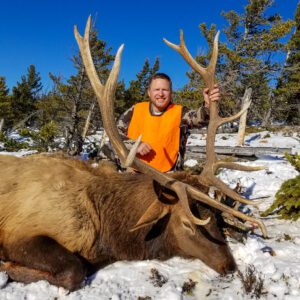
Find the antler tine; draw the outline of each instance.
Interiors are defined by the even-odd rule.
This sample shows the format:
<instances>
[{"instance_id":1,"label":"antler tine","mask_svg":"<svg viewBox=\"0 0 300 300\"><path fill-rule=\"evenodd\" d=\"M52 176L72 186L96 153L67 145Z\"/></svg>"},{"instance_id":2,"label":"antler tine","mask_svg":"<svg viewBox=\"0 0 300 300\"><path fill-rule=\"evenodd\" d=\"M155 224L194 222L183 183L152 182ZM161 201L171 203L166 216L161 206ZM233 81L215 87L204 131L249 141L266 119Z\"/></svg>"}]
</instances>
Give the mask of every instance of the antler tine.
<instances>
[{"instance_id":1,"label":"antler tine","mask_svg":"<svg viewBox=\"0 0 300 300\"><path fill-rule=\"evenodd\" d=\"M215 72L218 56L218 43L220 32L219 30L215 36L213 44L213 49L209 65L208 64L207 70L211 77L214 78ZM211 88L213 85L213 83L211 83L211 86L207 85L208 88Z\"/></svg>"},{"instance_id":2,"label":"antler tine","mask_svg":"<svg viewBox=\"0 0 300 300\"><path fill-rule=\"evenodd\" d=\"M186 187L185 187L182 189L179 185L182 183L178 181L174 183L173 186L174 187L178 186L179 195L178 196L182 199L184 199L185 200L181 202L182 206L183 209L188 217L194 224L203 226L209 223L210 221L210 217L209 217L205 220L201 220L193 216L193 215L190 210L188 201L188 197L186 191Z\"/></svg>"},{"instance_id":3,"label":"antler tine","mask_svg":"<svg viewBox=\"0 0 300 300\"><path fill-rule=\"evenodd\" d=\"M89 36L91 21L91 16L89 16L87 22L85 30L84 37L83 37L79 34L78 29L76 25L74 27L74 34L81 53L82 58L84 62L85 67L88 72L87 71L92 86L96 94L97 98L102 96L104 87L103 86L98 76L95 68L93 62L90 51L89 40Z\"/></svg>"},{"instance_id":4,"label":"antler tine","mask_svg":"<svg viewBox=\"0 0 300 300\"><path fill-rule=\"evenodd\" d=\"M163 41L169 46L178 52L184 59L195 71L199 73L204 77L205 75L206 69L197 63L193 58L187 48L185 43L183 30L180 30L180 44L178 45L172 43L167 40L168 39L163 38Z\"/></svg>"},{"instance_id":5,"label":"antler tine","mask_svg":"<svg viewBox=\"0 0 300 300\"><path fill-rule=\"evenodd\" d=\"M225 168L234 170L245 171L257 171L265 169L265 167L263 166L247 166L239 164L233 162L229 162L220 160L221 161L217 161L214 165L214 172L215 174L217 170L221 168Z\"/></svg>"},{"instance_id":6,"label":"antler tine","mask_svg":"<svg viewBox=\"0 0 300 300\"><path fill-rule=\"evenodd\" d=\"M230 213L228 214L234 215L233 216L252 223L257 224L257 225L260 229L262 233L265 238L267 237L267 231L265 226L263 222L247 215L243 214L243 213L233 209L219 202L212 199L195 188L190 186L188 186L187 190L190 195L195 199L202 202L202 203L206 203L211 206L223 212Z\"/></svg>"},{"instance_id":7,"label":"antler tine","mask_svg":"<svg viewBox=\"0 0 300 300\"><path fill-rule=\"evenodd\" d=\"M207 68L204 67L197 63L188 50L185 43L184 37L183 30L180 30L180 44L176 45L168 41L168 40L164 38L163 41L169 46L178 52L190 66L191 68L202 76L205 83L208 88L212 88L214 84L214 77L215 69L217 61L218 53L218 40L220 32L218 31L215 37L214 41L214 45L211 59L209 64Z\"/></svg>"},{"instance_id":8,"label":"antler tine","mask_svg":"<svg viewBox=\"0 0 300 300\"><path fill-rule=\"evenodd\" d=\"M250 107L251 103L251 101L249 101L239 112L234 115L233 116L220 118L220 121L218 122L218 126L220 126L226 123L231 122L234 120L235 120L241 117L242 114Z\"/></svg>"}]
</instances>

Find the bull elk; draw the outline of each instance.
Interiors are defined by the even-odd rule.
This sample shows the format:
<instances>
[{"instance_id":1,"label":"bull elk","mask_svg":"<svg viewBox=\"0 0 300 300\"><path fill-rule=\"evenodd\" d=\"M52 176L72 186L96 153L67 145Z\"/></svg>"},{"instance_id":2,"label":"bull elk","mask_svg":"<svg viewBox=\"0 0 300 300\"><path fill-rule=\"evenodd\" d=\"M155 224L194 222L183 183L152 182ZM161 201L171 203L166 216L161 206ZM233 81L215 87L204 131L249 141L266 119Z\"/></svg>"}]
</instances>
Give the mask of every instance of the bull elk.
<instances>
[{"instance_id":1,"label":"bull elk","mask_svg":"<svg viewBox=\"0 0 300 300\"><path fill-rule=\"evenodd\" d=\"M85 277L105 264L118 260L165 259L178 255L183 257L200 259L213 269L222 274L235 271L236 264L220 228L221 212L226 213L236 218L257 224L266 236L266 231L263 223L219 202L207 195L208 188L214 186L237 201L249 203L231 190L213 175L218 168L246 168L217 160L214 150L214 141L216 129L220 124L238 117L242 112L232 118L222 119L218 116L217 107L212 103L207 144L207 163L201 176L194 176L183 173L164 174L147 165L128 152L119 135L115 123L113 112L113 101L119 72L123 45L119 48L109 77L105 85L100 82L91 55L89 45L90 16L86 26L84 37L81 37L75 26L75 35L88 76L97 98L106 132L123 165L130 165L140 173L120 173L104 166L93 168L84 162L64 157L53 157L45 155L39 155L22 158L7 156L0 156L0 271L6 271L13 280L27 283L45 279L52 284L71 290L79 288ZM214 52L209 67L205 69L198 65L187 52L182 33L180 47L165 41L180 53L192 68L202 75L208 87L213 86L215 66L217 59L217 38L214 43Z\"/></svg>"}]
</instances>

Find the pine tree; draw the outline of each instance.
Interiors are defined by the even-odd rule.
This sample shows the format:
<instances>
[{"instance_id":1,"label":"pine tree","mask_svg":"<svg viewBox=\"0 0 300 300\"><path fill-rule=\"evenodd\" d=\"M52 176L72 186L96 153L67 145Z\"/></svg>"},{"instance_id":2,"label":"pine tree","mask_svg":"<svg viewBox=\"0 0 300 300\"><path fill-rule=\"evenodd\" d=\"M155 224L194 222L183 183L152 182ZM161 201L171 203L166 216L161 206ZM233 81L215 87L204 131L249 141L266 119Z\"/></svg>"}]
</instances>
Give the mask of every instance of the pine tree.
<instances>
[{"instance_id":1,"label":"pine tree","mask_svg":"<svg viewBox=\"0 0 300 300\"><path fill-rule=\"evenodd\" d=\"M50 74L50 77L53 81L56 89L47 95L46 100L49 104L47 114L43 113L44 122L49 121L49 117L56 113L55 121L59 124L59 131L64 133L66 144L66 149L69 154L73 155L77 155L82 151L83 141L83 133L87 117L92 112L91 124L90 127L98 129L101 125L101 119L98 105L91 105L96 102L96 98L87 76L79 51L73 56L72 60L77 72L74 76L73 74L65 83L60 77ZM110 70L111 64L115 57L111 53L111 48L107 46L105 41L97 38L97 32L95 28L95 24L93 24L90 34L90 46L93 59L96 70L100 79L103 83L107 80ZM46 107L42 100L38 107ZM60 108L59 112L56 110Z\"/></svg>"},{"instance_id":2,"label":"pine tree","mask_svg":"<svg viewBox=\"0 0 300 300\"><path fill-rule=\"evenodd\" d=\"M228 66L232 67L238 71L238 77L237 88L233 90L232 94L239 99L247 86L253 89L252 99L253 103L250 109L249 118L259 120L266 124L270 121L271 114L277 108L274 102L274 96L270 82L277 80L281 67L274 58L275 54L284 51L284 44L280 42L281 38L286 36L291 30L294 23L290 20L284 22L279 14L267 14L268 9L274 4L274 0L248 0L248 5L245 6L245 12L240 15L232 11L223 14L228 21L229 25L225 32L228 41L230 45L223 44L222 48L225 58L224 69L228 75Z\"/></svg>"},{"instance_id":3,"label":"pine tree","mask_svg":"<svg viewBox=\"0 0 300 300\"><path fill-rule=\"evenodd\" d=\"M253 91L252 98L253 103L250 109L249 118L267 122L270 115L270 111L275 108L273 104L274 100L272 88L270 83L276 79L280 70L280 66L274 58L275 54L284 51L284 45L280 41L281 38L286 36L291 30L294 23L290 20L284 22L279 14L268 15L267 11L273 4L274 0L248 0L248 4L245 7L245 11L240 14L234 11L224 12L222 13L229 25L225 29L226 42L219 42L219 57L217 69L217 77L223 93L221 105L221 114L231 114L238 111L242 97L246 88L251 87ZM200 27L201 32L211 47L216 31L216 26L212 25L209 29L203 22ZM189 84L195 90L203 89L203 84L193 72L188 75L191 79ZM197 56L197 61L207 64L211 49L207 54Z\"/></svg>"},{"instance_id":4,"label":"pine tree","mask_svg":"<svg viewBox=\"0 0 300 300\"><path fill-rule=\"evenodd\" d=\"M263 212L262 216L267 216L276 212L280 218L285 219L289 219L295 221L300 218L300 174L294 178L288 180L283 183L278 191L275 196L275 201L267 210ZM286 157L290 163L294 166L297 171L300 172L300 155L296 154L295 156L287 154Z\"/></svg>"},{"instance_id":5,"label":"pine tree","mask_svg":"<svg viewBox=\"0 0 300 300\"><path fill-rule=\"evenodd\" d=\"M39 99L39 93L42 89L41 78L39 74L36 70L34 65L30 65L27 71L27 75L21 77L21 82L17 82L17 86L13 87L12 94L12 109L14 116L14 124L18 123L24 119L25 119L32 115L37 111L36 104Z\"/></svg>"},{"instance_id":6,"label":"pine tree","mask_svg":"<svg viewBox=\"0 0 300 300\"><path fill-rule=\"evenodd\" d=\"M299 2L296 10L295 19L296 26L295 31L290 40L287 46L288 52L286 61L281 78L280 79L276 93L276 97L281 100L282 116L289 123L295 125L300 125L300 2Z\"/></svg>"},{"instance_id":7,"label":"pine tree","mask_svg":"<svg viewBox=\"0 0 300 300\"><path fill-rule=\"evenodd\" d=\"M13 117L11 106L11 99L9 95L9 90L7 87L5 77L0 76L0 122L2 118L3 119L4 125L2 129L8 128L12 125Z\"/></svg>"},{"instance_id":8,"label":"pine tree","mask_svg":"<svg viewBox=\"0 0 300 300\"><path fill-rule=\"evenodd\" d=\"M146 59L141 71L136 75L137 79L135 80L130 81L130 84L125 96L126 100L126 108L128 108L135 104L135 103L143 101L147 98L147 89L149 84L149 80L151 76L155 74L159 69L159 60L157 57L156 59L152 67L151 67L148 59Z\"/></svg>"}]
</instances>

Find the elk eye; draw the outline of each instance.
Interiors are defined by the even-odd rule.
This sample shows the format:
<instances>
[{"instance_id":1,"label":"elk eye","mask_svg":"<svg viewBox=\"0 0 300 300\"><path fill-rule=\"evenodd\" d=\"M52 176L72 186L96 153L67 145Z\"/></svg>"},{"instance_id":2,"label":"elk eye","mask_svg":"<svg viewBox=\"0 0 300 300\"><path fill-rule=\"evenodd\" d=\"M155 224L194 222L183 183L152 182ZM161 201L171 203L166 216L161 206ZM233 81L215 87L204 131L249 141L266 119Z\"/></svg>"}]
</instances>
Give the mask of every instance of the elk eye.
<instances>
[{"instance_id":1,"label":"elk eye","mask_svg":"<svg viewBox=\"0 0 300 300\"><path fill-rule=\"evenodd\" d=\"M189 234L191 235L195 235L195 228L193 226L190 221L186 220L182 220L182 225L185 230L188 231Z\"/></svg>"}]
</instances>

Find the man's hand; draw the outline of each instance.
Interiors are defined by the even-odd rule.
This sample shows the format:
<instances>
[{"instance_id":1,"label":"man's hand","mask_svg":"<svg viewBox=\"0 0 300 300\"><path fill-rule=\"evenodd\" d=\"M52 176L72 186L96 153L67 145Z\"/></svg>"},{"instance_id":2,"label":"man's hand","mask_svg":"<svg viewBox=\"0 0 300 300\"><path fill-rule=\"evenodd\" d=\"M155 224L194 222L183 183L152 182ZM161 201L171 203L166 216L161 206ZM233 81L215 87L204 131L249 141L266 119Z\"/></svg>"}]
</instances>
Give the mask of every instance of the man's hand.
<instances>
[{"instance_id":1,"label":"man's hand","mask_svg":"<svg viewBox=\"0 0 300 300\"><path fill-rule=\"evenodd\" d=\"M211 102L219 101L221 96L219 88L217 84L215 84L212 90L210 90L207 88L204 89L203 92L204 99L205 103L205 107L209 108Z\"/></svg>"},{"instance_id":2,"label":"man's hand","mask_svg":"<svg viewBox=\"0 0 300 300\"><path fill-rule=\"evenodd\" d=\"M149 154L152 149L152 148L149 144L145 142L141 142L141 143L138 148L137 151L137 153L143 156Z\"/></svg>"}]
</instances>

